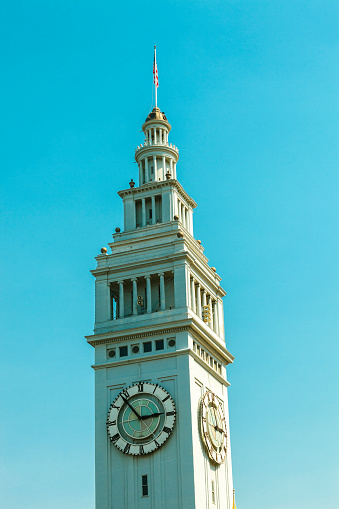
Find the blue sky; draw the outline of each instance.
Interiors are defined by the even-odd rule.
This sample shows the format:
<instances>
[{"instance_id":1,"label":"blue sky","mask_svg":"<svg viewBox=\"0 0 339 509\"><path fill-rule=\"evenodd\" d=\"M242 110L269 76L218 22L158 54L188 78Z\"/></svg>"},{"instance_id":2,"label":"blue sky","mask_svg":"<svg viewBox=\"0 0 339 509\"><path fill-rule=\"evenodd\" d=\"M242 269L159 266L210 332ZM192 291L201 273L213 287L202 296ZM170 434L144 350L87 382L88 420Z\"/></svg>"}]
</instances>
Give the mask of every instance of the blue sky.
<instances>
[{"instance_id":1,"label":"blue sky","mask_svg":"<svg viewBox=\"0 0 339 509\"><path fill-rule=\"evenodd\" d=\"M139 130L152 104L152 72L153 44L157 44L159 77L158 102L173 126L170 140L180 148L178 179L198 204L194 217L195 236L204 244L205 253L224 280L227 347L237 359L228 371L234 483L238 509L303 509L334 508L338 506L338 244L338 33L339 3L327 0L262 0L130 2L125 6L115 1L3 0L0 8L1 68L0 96L1 110L1 322L1 507L35 509L94 509L94 403L93 350L82 337L92 332L94 316L94 280L89 273L102 246L107 245L116 226L122 226L122 206L116 191L126 188L131 177L138 178L133 149L143 140Z\"/></svg>"}]
</instances>

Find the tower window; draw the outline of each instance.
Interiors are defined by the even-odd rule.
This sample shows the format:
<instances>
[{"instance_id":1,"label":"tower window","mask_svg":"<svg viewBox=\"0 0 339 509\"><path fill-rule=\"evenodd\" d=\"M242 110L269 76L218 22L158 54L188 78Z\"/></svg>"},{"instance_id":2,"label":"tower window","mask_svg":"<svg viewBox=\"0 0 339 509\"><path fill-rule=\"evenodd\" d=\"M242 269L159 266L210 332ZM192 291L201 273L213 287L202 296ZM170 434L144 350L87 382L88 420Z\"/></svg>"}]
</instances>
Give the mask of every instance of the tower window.
<instances>
[{"instance_id":1,"label":"tower window","mask_svg":"<svg viewBox=\"0 0 339 509\"><path fill-rule=\"evenodd\" d=\"M152 342L147 342L143 343L143 348L145 353L147 352L151 352L152 350Z\"/></svg>"},{"instance_id":2,"label":"tower window","mask_svg":"<svg viewBox=\"0 0 339 509\"><path fill-rule=\"evenodd\" d=\"M176 343L175 339L173 338L169 338L168 341L168 346L170 347L174 347Z\"/></svg>"},{"instance_id":3,"label":"tower window","mask_svg":"<svg viewBox=\"0 0 339 509\"><path fill-rule=\"evenodd\" d=\"M108 351L108 355L110 358L114 358L116 354L115 349L112 349Z\"/></svg>"},{"instance_id":4,"label":"tower window","mask_svg":"<svg viewBox=\"0 0 339 509\"><path fill-rule=\"evenodd\" d=\"M215 484L214 480L212 480L211 485L212 502L214 504L216 503L215 496Z\"/></svg>"},{"instance_id":5,"label":"tower window","mask_svg":"<svg viewBox=\"0 0 339 509\"><path fill-rule=\"evenodd\" d=\"M148 496L148 475L142 475L142 497L144 497Z\"/></svg>"},{"instance_id":6,"label":"tower window","mask_svg":"<svg viewBox=\"0 0 339 509\"><path fill-rule=\"evenodd\" d=\"M164 348L164 340L162 339L155 341L156 351L161 350L165 349Z\"/></svg>"},{"instance_id":7,"label":"tower window","mask_svg":"<svg viewBox=\"0 0 339 509\"><path fill-rule=\"evenodd\" d=\"M128 355L128 347L126 346L121 346L120 348L119 346L120 357L124 357Z\"/></svg>"}]
</instances>

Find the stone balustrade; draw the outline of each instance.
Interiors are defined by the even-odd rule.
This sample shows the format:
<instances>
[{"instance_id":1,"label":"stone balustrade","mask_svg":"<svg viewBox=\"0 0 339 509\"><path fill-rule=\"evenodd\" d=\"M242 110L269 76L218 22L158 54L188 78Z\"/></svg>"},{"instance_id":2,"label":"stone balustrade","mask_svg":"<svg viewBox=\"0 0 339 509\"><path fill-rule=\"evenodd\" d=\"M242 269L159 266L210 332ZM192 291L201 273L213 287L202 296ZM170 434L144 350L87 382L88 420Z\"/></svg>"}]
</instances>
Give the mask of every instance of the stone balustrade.
<instances>
[{"instance_id":1,"label":"stone balustrade","mask_svg":"<svg viewBox=\"0 0 339 509\"><path fill-rule=\"evenodd\" d=\"M135 150L135 152L137 152L142 149L148 147L152 146L153 147L158 147L162 146L164 147L168 147L175 151L175 152L179 153L179 149L174 144L166 142L162 142L158 141L155 143L154 143L151 141L145 141L144 143L138 146Z\"/></svg>"}]
</instances>

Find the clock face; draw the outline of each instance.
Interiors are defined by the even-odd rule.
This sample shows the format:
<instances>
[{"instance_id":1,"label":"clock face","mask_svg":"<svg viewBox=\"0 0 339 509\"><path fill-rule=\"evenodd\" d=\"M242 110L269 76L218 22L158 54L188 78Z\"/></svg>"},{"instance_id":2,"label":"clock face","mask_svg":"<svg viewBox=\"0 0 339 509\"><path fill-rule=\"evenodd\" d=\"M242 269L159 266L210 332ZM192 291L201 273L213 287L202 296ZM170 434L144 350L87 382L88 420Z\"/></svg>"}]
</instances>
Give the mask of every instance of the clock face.
<instances>
[{"instance_id":1,"label":"clock face","mask_svg":"<svg viewBox=\"0 0 339 509\"><path fill-rule=\"evenodd\" d=\"M215 463L220 464L224 462L227 450L227 434L226 423L222 407L220 402L215 395L211 391L207 391L202 399L201 403L200 422L201 436L210 458Z\"/></svg>"},{"instance_id":2,"label":"clock face","mask_svg":"<svg viewBox=\"0 0 339 509\"><path fill-rule=\"evenodd\" d=\"M124 453L134 455L142 455L150 453L156 450L165 442L172 432L175 423L176 413L174 402L168 392L157 384L153 384L148 382L139 382L123 390L113 402L109 410L107 424L108 434L112 443Z\"/></svg>"}]
</instances>

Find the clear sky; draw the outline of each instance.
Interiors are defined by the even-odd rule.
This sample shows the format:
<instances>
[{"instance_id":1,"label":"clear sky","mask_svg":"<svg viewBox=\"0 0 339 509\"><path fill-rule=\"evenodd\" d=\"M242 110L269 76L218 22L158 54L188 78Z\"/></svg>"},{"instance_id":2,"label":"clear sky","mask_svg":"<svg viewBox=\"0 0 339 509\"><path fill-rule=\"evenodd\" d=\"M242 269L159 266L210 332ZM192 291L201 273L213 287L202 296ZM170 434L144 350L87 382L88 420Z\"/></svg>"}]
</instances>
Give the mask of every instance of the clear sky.
<instances>
[{"instance_id":1,"label":"clear sky","mask_svg":"<svg viewBox=\"0 0 339 509\"><path fill-rule=\"evenodd\" d=\"M339 3L328 0L236 0L119 2L112 0L2 0L0 10L1 68L0 92L1 242L1 470L0 507L7 509L94 509L94 403L93 350L83 337L92 333L94 317L94 279L89 272L101 247L111 241L115 226L122 226L122 205L116 191L126 188L131 177L138 178L133 149L142 141L141 126L152 105L152 73L153 45L157 44L159 77L158 102L173 127L169 140L179 147L178 179L199 205L194 214L195 237L201 239L207 256L223 278L227 347L237 359L228 369L234 482L238 509L334 509L339 506L338 481L338 167Z\"/></svg>"}]
</instances>

